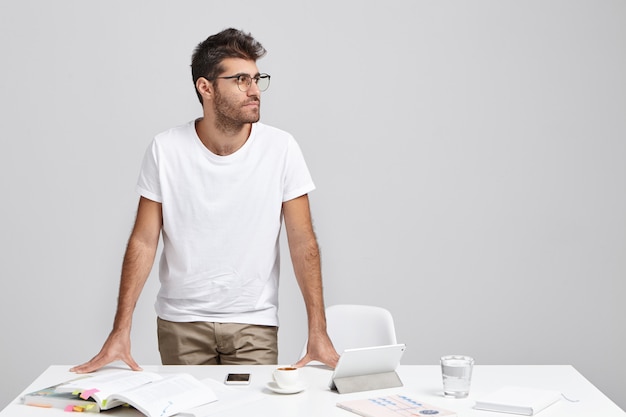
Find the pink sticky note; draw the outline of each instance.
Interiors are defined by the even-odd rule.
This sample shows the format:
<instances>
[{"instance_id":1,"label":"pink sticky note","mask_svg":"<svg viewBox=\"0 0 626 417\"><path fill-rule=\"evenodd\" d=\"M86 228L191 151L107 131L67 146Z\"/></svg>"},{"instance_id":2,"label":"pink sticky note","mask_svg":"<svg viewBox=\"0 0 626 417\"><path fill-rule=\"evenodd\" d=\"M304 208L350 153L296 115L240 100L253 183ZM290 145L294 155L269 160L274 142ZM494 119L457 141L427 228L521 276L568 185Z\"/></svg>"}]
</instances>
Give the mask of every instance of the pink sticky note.
<instances>
[{"instance_id":1,"label":"pink sticky note","mask_svg":"<svg viewBox=\"0 0 626 417\"><path fill-rule=\"evenodd\" d=\"M73 412L73 405L67 405L64 409L65 412Z\"/></svg>"},{"instance_id":2,"label":"pink sticky note","mask_svg":"<svg viewBox=\"0 0 626 417\"><path fill-rule=\"evenodd\" d=\"M86 400L94 394L94 393L99 392L99 390L94 388L95 389L92 389L86 390L81 393L80 398Z\"/></svg>"}]
</instances>

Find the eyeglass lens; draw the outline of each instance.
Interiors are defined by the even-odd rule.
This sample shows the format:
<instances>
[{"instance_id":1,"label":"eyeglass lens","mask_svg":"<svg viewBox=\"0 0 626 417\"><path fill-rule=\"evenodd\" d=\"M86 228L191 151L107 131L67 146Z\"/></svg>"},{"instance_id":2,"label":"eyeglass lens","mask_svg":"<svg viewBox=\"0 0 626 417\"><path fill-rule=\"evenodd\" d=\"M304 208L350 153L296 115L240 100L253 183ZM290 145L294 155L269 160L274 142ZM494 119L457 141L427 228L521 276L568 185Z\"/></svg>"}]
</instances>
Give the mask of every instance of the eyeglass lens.
<instances>
[{"instance_id":1,"label":"eyeglass lens","mask_svg":"<svg viewBox=\"0 0 626 417\"><path fill-rule=\"evenodd\" d=\"M255 81L260 91L264 91L268 89L270 82L270 76L267 74L260 74L255 77L251 77L247 74L242 74L237 78L238 86L241 91L247 91L250 87L253 79Z\"/></svg>"}]
</instances>

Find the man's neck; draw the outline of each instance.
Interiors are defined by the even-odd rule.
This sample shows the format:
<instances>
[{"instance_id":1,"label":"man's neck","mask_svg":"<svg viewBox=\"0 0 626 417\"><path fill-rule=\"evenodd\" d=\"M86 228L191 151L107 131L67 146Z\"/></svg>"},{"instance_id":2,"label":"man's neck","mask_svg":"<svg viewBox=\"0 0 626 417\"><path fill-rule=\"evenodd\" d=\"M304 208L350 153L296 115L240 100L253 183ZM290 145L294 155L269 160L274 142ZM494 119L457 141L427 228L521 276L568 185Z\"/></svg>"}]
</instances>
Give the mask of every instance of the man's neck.
<instances>
[{"instance_id":1,"label":"man's neck","mask_svg":"<svg viewBox=\"0 0 626 417\"><path fill-rule=\"evenodd\" d=\"M206 148L213 153L217 155L224 156L230 155L240 149L246 142L250 134L252 123L247 123L236 129L221 129L205 117L196 120L195 127L198 136Z\"/></svg>"}]
</instances>

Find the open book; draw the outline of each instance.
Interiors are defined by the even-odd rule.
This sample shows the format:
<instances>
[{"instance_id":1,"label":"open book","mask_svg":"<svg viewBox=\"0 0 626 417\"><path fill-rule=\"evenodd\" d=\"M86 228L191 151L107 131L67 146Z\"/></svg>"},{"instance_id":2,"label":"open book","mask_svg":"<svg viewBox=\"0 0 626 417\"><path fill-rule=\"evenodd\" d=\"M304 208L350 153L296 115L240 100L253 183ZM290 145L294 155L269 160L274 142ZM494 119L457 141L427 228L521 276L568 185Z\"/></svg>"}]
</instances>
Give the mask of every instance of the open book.
<instances>
[{"instance_id":1,"label":"open book","mask_svg":"<svg viewBox=\"0 0 626 417\"><path fill-rule=\"evenodd\" d=\"M95 375L90 377L69 382L56 387L57 393L74 393L84 400L91 399L95 400L101 410L107 410L127 403L149 417L168 417L180 412L205 404L216 401L217 397L211 388L190 375L186 374L159 375L159 374L141 371L114 371Z\"/></svg>"},{"instance_id":2,"label":"open book","mask_svg":"<svg viewBox=\"0 0 626 417\"><path fill-rule=\"evenodd\" d=\"M22 404L44 408L60 408L66 411L89 412L100 412L100 406L91 398L83 399L77 394L69 392L58 392L56 388L71 381L58 384L25 394L21 398ZM84 379L84 376L77 379Z\"/></svg>"}]
</instances>

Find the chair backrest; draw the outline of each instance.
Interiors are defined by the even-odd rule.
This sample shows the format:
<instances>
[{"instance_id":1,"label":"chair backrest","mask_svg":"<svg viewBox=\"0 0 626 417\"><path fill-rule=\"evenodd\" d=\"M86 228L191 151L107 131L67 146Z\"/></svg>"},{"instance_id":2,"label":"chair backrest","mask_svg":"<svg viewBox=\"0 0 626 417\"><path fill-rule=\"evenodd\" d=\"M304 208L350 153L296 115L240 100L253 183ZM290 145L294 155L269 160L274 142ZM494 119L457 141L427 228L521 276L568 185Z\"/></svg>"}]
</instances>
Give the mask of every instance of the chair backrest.
<instances>
[{"instance_id":1,"label":"chair backrest","mask_svg":"<svg viewBox=\"0 0 626 417\"><path fill-rule=\"evenodd\" d=\"M341 304L330 306L326 309L327 331L336 350L340 354L346 349L395 344L397 343L393 317L389 311L381 307L365 305L357 305ZM306 355L306 341L301 356Z\"/></svg>"}]
</instances>

